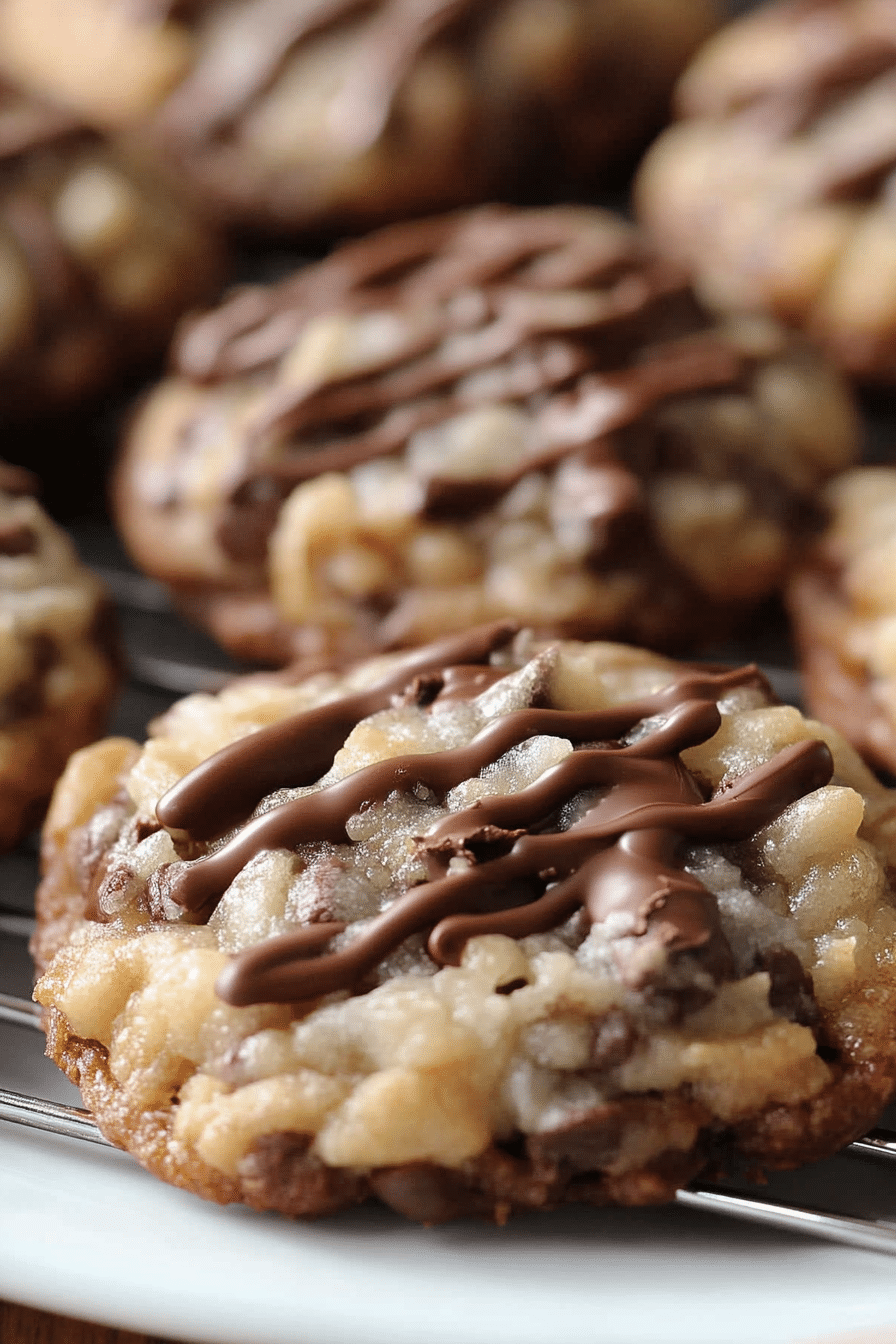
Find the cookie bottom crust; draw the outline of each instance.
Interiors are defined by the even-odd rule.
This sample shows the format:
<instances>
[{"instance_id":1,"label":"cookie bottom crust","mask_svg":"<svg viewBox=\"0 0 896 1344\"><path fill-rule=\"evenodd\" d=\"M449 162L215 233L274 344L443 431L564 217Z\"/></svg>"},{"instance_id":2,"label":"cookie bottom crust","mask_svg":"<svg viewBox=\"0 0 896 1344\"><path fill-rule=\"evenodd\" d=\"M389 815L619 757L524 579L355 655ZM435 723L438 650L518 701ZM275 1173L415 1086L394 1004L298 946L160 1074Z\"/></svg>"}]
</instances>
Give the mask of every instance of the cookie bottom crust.
<instances>
[{"instance_id":1,"label":"cookie bottom crust","mask_svg":"<svg viewBox=\"0 0 896 1344\"><path fill-rule=\"evenodd\" d=\"M47 1054L80 1090L102 1133L117 1146L129 1151L151 1174L218 1204L244 1203L256 1209L301 1218L330 1215L375 1198L410 1220L430 1226L463 1217L481 1217L503 1225L512 1213L552 1209L568 1204L643 1206L671 1202L677 1190L700 1175L725 1175L745 1168L754 1176L768 1170L791 1168L827 1157L860 1135L876 1120L896 1084L892 1062L877 1053L847 1062L821 1094L797 1106L771 1106L743 1123L724 1129L710 1127L708 1113L683 1090L676 1093L627 1097L601 1106L576 1123L548 1133L524 1136L490 1147L457 1170L426 1162L364 1170L328 1167L311 1150L314 1135L276 1131L257 1138L242 1160L235 1180L212 1167L172 1134L176 1109L141 1111L131 1106L109 1071L107 1048L74 1035L57 1008L46 1011ZM626 1128L633 1124L672 1134L682 1125L699 1127L697 1142L686 1151L670 1147L642 1166L618 1173L610 1169Z\"/></svg>"}]
</instances>

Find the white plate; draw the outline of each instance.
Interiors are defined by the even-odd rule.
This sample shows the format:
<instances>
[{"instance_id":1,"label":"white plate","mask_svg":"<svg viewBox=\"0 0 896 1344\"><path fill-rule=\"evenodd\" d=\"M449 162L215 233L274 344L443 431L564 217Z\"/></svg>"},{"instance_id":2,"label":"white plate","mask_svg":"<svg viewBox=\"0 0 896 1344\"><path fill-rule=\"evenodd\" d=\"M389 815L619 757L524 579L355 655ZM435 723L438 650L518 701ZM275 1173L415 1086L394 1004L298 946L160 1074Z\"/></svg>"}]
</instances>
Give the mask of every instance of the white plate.
<instances>
[{"instance_id":1,"label":"white plate","mask_svg":"<svg viewBox=\"0 0 896 1344\"><path fill-rule=\"evenodd\" d=\"M896 1324L896 1260L774 1233L680 1210L572 1210L521 1218L504 1229L468 1222L430 1230L408 1225L384 1209L369 1208L306 1225L238 1208L219 1209L154 1181L123 1154L0 1123L0 1297L106 1324L213 1344L757 1344L789 1344L842 1331ZM72 1100L75 1092L41 1059L38 1035L0 1024L0 1085ZM802 1197L824 1203L837 1183L847 1181L861 1210L896 1213L896 1180L876 1168L839 1160L802 1177Z\"/></svg>"}]
</instances>

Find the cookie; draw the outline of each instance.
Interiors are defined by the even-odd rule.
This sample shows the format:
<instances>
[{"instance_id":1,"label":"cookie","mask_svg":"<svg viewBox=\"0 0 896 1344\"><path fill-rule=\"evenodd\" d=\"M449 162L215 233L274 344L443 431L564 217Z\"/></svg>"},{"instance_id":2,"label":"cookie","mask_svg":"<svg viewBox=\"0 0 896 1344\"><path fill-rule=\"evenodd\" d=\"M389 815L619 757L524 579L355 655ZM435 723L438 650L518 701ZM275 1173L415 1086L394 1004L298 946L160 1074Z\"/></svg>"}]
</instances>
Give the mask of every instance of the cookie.
<instances>
[{"instance_id":1,"label":"cookie","mask_svg":"<svg viewBox=\"0 0 896 1344\"><path fill-rule=\"evenodd\" d=\"M836 726L875 767L896 773L896 657L892 646L896 622L896 584L893 561L896 538L896 469L881 466L860 468L838 477L825 491L831 514L830 526L793 577L786 594L799 650L807 700L815 712Z\"/></svg>"},{"instance_id":2,"label":"cookie","mask_svg":"<svg viewBox=\"0 0 896 1344\"><path fill-rule=\"evenodd\" d=\"M70 117L0 83L0 413L19 417L58 411L103 389L125 370L163 350L179 317L192 305L213 295L220 277L222 256L215 236L150 177Z\"/></svg>"},{"instance_id":3,"label":"cookie","mask_svg":"<svg viewBox=\"0 0 896 1344\"><path fill-rule=\"evenodd\" d=\"M896 379L896 228L892 207L896 178L896 8L886 0L789 0L764 6L721 31L701 51L679 85L679 107L683 120L660 136L641 169L636 191L640 213L666 251L694 269L701 296L719 308L767 312L810 332L850 374L862 380L891 383Z\"/></svg>"},{"instance_id":4,"label":"cookie","mask_svg":"<svg viewBox=\"0 0 896 1344\"><path fill-rule=\"evenodd\" d=\"M633 229L606 212L571 207L540 211L488 207L382 230L271 288L248 288L183 328L172 355L173 375L148 397L135 417L114 488L117 520L136 562L173 589L181 608L240 656L280 663L295 657L343 657L419 641L506 615L540 629L677 647L722 633L775 589L818 519L813 490L854 457L854 414L839 377L767 322L722 326L701 313L679 268L656 257Z\"/></svg>"},{"instance_id":5,"label":"cookie","mask_svg":"<svg viewBox=\"0 0 896 1344\"><path fill-rule=\"evenodd\" d=\"M296 1216L328 1213L372 1196L424 1223L475 1212L502 1221L513 1211L572 1202L641 1204L665 1200L702 1169L783 1167L827 1155L872 1124L896 1085L892 791L881 786L836 733L777 703L756 667L718 671L614 644L541 643L502 624L302 681L263 673L178 703L155 725L147 745L111 739L74 757L48 816L36 949L50 1054L80 1087L103 1132L161 1177L219 1202L238 1201Z\"/></svg>"},{"instance_id":6,"label":"cookie","mask_svg":"<svg viewBox=\"0 0 896 1344\"><path fill-rule=\"evenodd\" d=\"M32 494L35 483L29 473L0 462L0 849L11 849L39 820L70 753L99 737L118 685L120 665L111 606L100 583L79 561L67 536L48 518Z\"/></svg>"},{"instance_id":7,"label":"cookie","mask_svg":"<svg viewBox=\"0 0 896 1344\"><path fill-rule=\"evenodd\" d=\"M0 11L0 62L19 80L51 96L103 128L135 127L210 207L232 221L275 229L341 232L515 192L555 199L600 179L610 165L630 155L664 119L674 77L715 22L714 0L372 0L362 6L351 0L205 0L198 4L117 0L6 0Z\"/></svg>"}]
</instances>

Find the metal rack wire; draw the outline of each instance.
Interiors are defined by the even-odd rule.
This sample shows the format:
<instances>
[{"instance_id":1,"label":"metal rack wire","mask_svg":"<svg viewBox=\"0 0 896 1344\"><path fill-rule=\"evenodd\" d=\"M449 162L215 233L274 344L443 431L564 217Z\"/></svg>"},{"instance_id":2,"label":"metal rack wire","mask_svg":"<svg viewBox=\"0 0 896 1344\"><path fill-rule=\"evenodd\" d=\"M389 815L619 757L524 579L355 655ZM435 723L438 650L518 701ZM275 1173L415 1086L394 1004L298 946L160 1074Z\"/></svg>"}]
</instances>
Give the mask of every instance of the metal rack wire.
<instances>
[{"instance_id":1,"label":"metal rack wire","mask_svg":"<svg viewBox=\"0 0 896 1344\"><path fill-rule=\"evenodd\" d=\"M98 568L118 601L124 619L132 681L159 700L155 712L169 699L194 691L216 691L227 679L229 668L219 657L181 656L179 649L182 632L188 649L194 633L179 631L164 594L154 584L117 567L99 564ZM676 1195L680 1206L783 1230L806 1234L852 1247L896 1255L896 1225L763 1198L758 1194L696 1182ZM87 1110L0 1087L0 1121L112 1148ZM896 1163L896 1131L875 1129L843 1150L843 1157L886 1164ZM0 1021L34 1034L41 1033L41 1011L34 1002L6 993L0 985ZM35 922L29 915L0 902L0 936L23 941L31 935ZM785 668L766 669L781 699L793 700L796 674ZM160 621L174 630L174 638L159 648L152 623ZM151 624L142 634L133 624L147 618Z\"/></svg>"}]
</instances>

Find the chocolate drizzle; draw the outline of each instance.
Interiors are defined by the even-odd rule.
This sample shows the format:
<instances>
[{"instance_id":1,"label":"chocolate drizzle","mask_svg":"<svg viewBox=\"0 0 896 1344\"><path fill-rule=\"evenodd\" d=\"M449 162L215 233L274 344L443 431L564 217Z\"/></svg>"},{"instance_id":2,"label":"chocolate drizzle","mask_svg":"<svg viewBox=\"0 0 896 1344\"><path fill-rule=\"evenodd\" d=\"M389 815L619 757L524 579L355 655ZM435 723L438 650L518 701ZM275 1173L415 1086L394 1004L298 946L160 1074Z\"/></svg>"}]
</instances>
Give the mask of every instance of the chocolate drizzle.
<instances>
[{"instance_id":1,"label":"chocolate drizzle","mask_svg":"<svg viewBox=\"0 0 896 1344\"><path fill-rule=\"evenodd\" d=\"M376 373L434 345L443 335L472 328L488 330L492 345L479 353L496 361L526 335L570 331L614 333L614 348L605 338L604 363L612 368L612 354L636 352L653 305L688 295L687 277L681 269L655 256L632 230L599 211L570 208L526 211L495 205L388 227L338 248L331 256L274 286L245 288L215 310L185 325L173 349L176 370L197 382L220 382L269 367L292 347L312 317L333 311L350 315L392 308L425 315L431 325L416 325L409 343L383 360ZM708 325L690 306L690 324L682 323L677 334ZM580 291L585 294L565 294L566 303L547 303L559 291ZM458 370L445 368L443 378L449 380Z\"/></svg>"},{"instance_id":2,"label":"chocolate drizzle","mask_svg":"<svg viewBox=\"0 0 896 1344\"><path fill-rule=\"evenodd\" d=\"M166 123L184 137L200 143L222 136L271 86L291 56L299 47L352 21L361 20L358 34L357 77L333 112L333 127L348 152L359 153L375 143L388 123L401 88L419 54L463 16L475 14L482 0L380 0L374 7L362 0L311 0L304 4L283 4L281 0L256 0L245 6L245 14L233 17L233 29L206 27L204 56L169 102L164 114ZM239 62L233 56L235 43L241 48Z\"/></svg>"},{"instance_id":3,"label":"chocolate drizzle","mask_svg":"<svg viewBox=\"0 0 896 1344\"><path fill-rule=\"evenodd\" d=\"M876 194L887 176L896 168L896 25L886 8L829 0L806 4L797 2L776 7L798 34L791 71L767 85L761 76L755 87L742 88L735 111L741 111L749 122L776 141L818 133L821 141L817 167L802 185L807 195L825 199L866 199ZM829 113L838 118L840 105L856 97L868 104L860 111L861 125L852 124L841 129L824 123Z\"/></svg>"},{"instance_id":4,"label":"chocolate drizzle","mask_svg":"<svg viewBox=\"0 0 896 1344\"><path fill-rule=\"evenodd\" d=\"M218 529L219 543L232 558L263 560L270 528L281 503L296 485L327 472L345 472L375 459L405 453L421 435L476 407L521 404L527 414L526 447L505 471L474 472L459 466L449 475L411 453L405 460L419 483L418 512L429 519L468 518L491 507L527 473L550 472L579 453L588 455L592 480L588 503L605 511L593 520L596 555L615 518L642 513L640 482L612 437L673 398L741 385L749 373L749 360L697 311L683 272L645 250L637 235L598 213L569 209L522 212L503 207L488 208L388 229L340 249L326 261L267 291L248 290L185 328L176 348L177 370L194 381L216 383L262 373L294 347L313 318L334 312L352 319L374 313L391 327L392 337L358 369L298 380L275 378L248 427L241 465L237 465Z\"/></svg>"},{"instance_id":5,"label":"chocolate drizzle","mask_svg":"<svg viewBox=\"0 0 896 1344\"><path fill-rule=\"evenodd\" d=\"M172 902L199 919L207 918L227 887L256 853L316 841L349 844L348 819L393 793L426 790L438 800L528 738L544 734L571 740L573 752L517 794L486 798L437 822L419 841L429 879L402 892L345 945L325 950L347 926L335 921L312 924L236 955L218 981L218 993L230 1003L297 1002L356 985L411 935L426 934L429 954L438 964L457 964L468 938L484 932L520 937L558 927L580 908L593 925L621 916L625 932L638 946L622 972L632 985L650 980L659 950L690 953L716 981L734 973L713 895L683 867L684 842L746 840L796 799L828 782L834 767L827 746L815 740L795 744L708 798L679 753L712 737L722 721L716 701L734 687L765 684L755 667L720 673L685 668L661 691L609 709L575 712L535 706L497 716L463 748L386 759L250 819L223 847L200 859L162 866L150 880L150 907L161 911ZM490 651L508 641L508 627L495 627L418 652L368 692L327 704L228 747L159 803L159 819L194 838L223 831L221 818L248 813L261 788L280 787L327 765L358 718L389 703L403 683L417 702L438 704L442 687L450 698L480 693ZM470 660L444 669L438 661L454 653ZM440 684L433 701L433 676Z\"/></svg>"},{"instance_id":6,"label":"chocolate drizzle","mask_svg":"<svg viewBox=\"0 0 896 1344\"><path fill-rule=\"evenodd\" d=\"M507 621L443 640L402 657L396 667L367 690L330 701L311 711L263 729L224 748L185 777L159 801L156 815L165 828L202 840L214 839L248 816L265 795L279 788L309 785L326 773L352 728L364 718L384 708L416 679L435 672L444 680L444 668L453 664L487 664L490 655L509 643L519 627Z\"/></svg>"}]
</instances>

